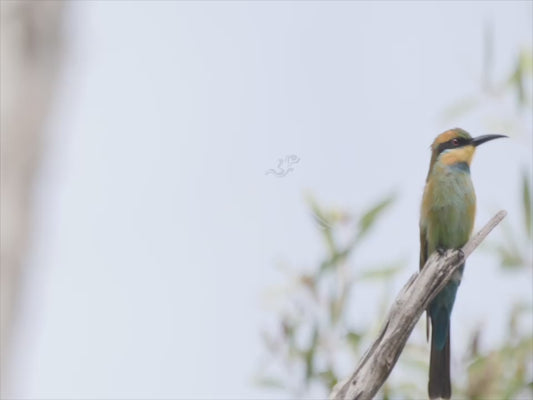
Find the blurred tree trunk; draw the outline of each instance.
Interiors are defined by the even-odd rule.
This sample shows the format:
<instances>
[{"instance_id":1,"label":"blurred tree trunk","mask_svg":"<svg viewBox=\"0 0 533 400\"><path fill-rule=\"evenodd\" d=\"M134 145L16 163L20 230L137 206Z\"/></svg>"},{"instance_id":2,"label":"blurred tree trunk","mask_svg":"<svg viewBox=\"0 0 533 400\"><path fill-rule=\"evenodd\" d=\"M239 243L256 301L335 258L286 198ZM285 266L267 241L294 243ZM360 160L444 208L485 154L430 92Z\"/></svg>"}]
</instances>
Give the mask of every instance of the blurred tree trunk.
<instances>
[{"instance_id":1,"label":"blurred tree trunk","mask_svg":"<svg viewBox=\"0 0 533 400\"><path fill-rule=\"evenodd\" d=\"M6 382L13 331L13 324L16 319L19 301L20 287L31 228L30 210L33 184L43 149L43 128L52 103L56 79L62 57L62 24L65 2L51 1L2 1L0 3L0 77L0 186L1 192L0 215L1 219L0 280L0 346L2 383ZM6 391L5 383L2 388L2 395Z\"/></svg>"}]
</instances>

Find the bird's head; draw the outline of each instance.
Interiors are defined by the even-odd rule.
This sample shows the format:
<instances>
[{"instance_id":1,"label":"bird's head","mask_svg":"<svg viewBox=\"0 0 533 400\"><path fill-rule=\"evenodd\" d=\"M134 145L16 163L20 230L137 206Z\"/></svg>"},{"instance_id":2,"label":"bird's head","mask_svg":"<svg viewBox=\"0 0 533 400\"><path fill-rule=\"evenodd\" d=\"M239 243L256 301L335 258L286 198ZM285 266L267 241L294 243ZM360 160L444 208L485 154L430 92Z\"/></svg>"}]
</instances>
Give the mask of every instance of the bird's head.
<instances>
[{"instance_id":1,"label":"bird's head","mask_svg":"<svg viewBox=\"0 0 533 400\"><path fill-rule=\"evenodd\" d=\"M453 128L438 135L431 146L432 154L430 170L437 161L446 165L465 164L469 167L471 163L476 147L483 143L494 139L508 137L504 135L498 135L490 134L472 138L470 134L464 130L459 128Z\"/></svg>"}]
</instances>

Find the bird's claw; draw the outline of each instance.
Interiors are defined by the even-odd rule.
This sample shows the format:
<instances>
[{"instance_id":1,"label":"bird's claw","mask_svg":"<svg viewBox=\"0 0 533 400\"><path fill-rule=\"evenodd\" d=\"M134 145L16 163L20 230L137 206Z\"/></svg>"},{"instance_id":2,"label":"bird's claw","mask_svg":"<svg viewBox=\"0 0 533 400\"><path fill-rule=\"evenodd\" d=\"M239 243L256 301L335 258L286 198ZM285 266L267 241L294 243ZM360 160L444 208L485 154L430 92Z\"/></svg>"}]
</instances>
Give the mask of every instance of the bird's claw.
<instances>
[{"instance_id":1,"label":"bird's claw","mask_svg":"<svg viewBox=\"0 0 533 400\"><path fill-rule=\"evenodd\" d=\"M439 256L443 256L446 252L446 249L442 247L437 247L436 251L438 252Z\"/></svg>"}]
</instances>

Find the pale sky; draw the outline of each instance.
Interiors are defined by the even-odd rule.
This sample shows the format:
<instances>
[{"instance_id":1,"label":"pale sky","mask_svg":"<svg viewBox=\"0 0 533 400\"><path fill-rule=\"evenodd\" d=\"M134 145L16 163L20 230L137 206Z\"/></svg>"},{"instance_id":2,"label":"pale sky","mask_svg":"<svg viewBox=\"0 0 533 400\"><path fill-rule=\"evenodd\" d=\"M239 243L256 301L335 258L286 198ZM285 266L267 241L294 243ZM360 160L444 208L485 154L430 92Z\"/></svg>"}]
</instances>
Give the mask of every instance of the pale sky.
<instances>
[{"instance_id":1,"label":"pale sky","mask_svg":"<svg viewBox=\"0 0 533 400\"><path fill-rule=\"evenodd\" d=\"M520 48L531 48L531 3L527 2L170 2L85 2L73 2L68 17L68 50L57 102L47 130L47 151L35 198L35 229L19 343L15 393L20 398L245 398L282 396L254 386L251 379L263 350L259 332L273 313L264 302L264 291L283 280L274 267L280 259L296 266L316 265L324 249L303 197L310 192L323 204L358 211L393 191L399 196L357 258L370 265L404 256L412 267L402 275L397 288L418 268L418 209L430 156L428 147L436 135L457 125L476 135L490 133L495 124L480 115L512 116L513 103L488 102L483 112L445 121L442 110L466 96L480 92L484 28L491 23L495 39L493 78L500 81L511 69ZM506 132L511 138L480 147L471 170L478 200L477 229L499 209L509 210L508 222L521 227L519 176L524 165L531 169L531 113L520 119L527 133ZM507 306L515 298L531 296L529 280L501 274L494 258L478 251L470 258L454 311L452 326L467 330L483 321L486 331L486 346L501 341ZM264 174L277 165L277 159L293 153L301 160L284 179ZM381 295L371 290L364 294L370 304ZM467 346L457 332L457 355ZM361 318L377 318L371 308Z\"/></svg>"}]
</instances>

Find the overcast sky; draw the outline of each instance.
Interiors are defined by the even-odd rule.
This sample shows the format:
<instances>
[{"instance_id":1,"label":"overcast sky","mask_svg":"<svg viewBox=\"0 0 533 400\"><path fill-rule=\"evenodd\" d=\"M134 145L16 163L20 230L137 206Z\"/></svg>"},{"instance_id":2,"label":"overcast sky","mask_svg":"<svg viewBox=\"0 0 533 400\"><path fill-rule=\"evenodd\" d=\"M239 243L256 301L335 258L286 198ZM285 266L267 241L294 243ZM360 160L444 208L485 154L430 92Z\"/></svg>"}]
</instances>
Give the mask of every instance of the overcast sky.
<instances>
[{"instance_id":1,"label":"overcast sky","mask_svg":"<svg viewBox=\"0 0 533 400\"><path fill-rule=\"evenodd\" d=\"M485 27L491 26L494 37L492 77L500 81L510 72L520 48L531 48L531 3L527 2L180 2L72 2L68 16L68 51L57 103L47 131L49 141L35 201L35 225L24 317L20 326L16 393L22 398L188 398L277 396L252 385L253 372L263 351L259 334L270 312L264 301L264 290L282 281L274 266L281 259L292 265L315 265L322 252L320 238L305 203L305 193L312 193L322 204L357 211L394 191L399 198L357 258L362 264L374 264L404 256L412 267L401 278L418 269L418 210L430 155L428 148L436 135L458 125L475 135L493 133L494 121L513 114L513 102L487 101L482 112L445 120L442 112L457 101L480 91ZM508 222L521 227L519 187L521 167L531 168L531 113L520 120L526 133L510 132L511 140L492 142L479 149L471 171L478 197L478 228L501 208L509 210ZM507 306L515 297L531 296L528 281L501 275L494 259L479 251L470 258L451 322L467 331L483 320L487 333L485 346L501 341ZM281 157L292 154L301 159L284 179L265 174ZM459 333L454 338L459 355L466 345ZM369 304L381 294L368 291ZM371 308L362 318L375 318Z\"/></svg>"}]
</instances>

